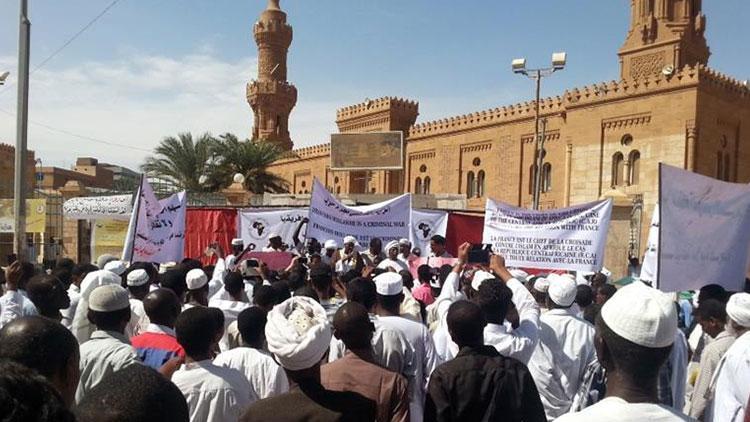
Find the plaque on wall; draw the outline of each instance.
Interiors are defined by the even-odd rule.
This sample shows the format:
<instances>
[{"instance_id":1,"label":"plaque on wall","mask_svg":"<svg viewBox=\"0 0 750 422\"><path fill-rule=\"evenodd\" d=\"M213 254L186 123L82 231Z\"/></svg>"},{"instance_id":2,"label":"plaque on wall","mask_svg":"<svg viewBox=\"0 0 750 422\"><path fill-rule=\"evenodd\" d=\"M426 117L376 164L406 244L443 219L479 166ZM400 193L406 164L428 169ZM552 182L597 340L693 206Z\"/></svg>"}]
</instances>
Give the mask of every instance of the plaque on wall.
<instances>
[{"instance_id":1,"label":"plaque on wall","mask_svg":"<svg viewBox=\"0 0 750 422\"><path fill-rule=\"evenodd\" d=\"M399 131L384 132L331 134L331 170L400 170L404 168L404 156L403 133Z\"/></svg>"}]
</instances>

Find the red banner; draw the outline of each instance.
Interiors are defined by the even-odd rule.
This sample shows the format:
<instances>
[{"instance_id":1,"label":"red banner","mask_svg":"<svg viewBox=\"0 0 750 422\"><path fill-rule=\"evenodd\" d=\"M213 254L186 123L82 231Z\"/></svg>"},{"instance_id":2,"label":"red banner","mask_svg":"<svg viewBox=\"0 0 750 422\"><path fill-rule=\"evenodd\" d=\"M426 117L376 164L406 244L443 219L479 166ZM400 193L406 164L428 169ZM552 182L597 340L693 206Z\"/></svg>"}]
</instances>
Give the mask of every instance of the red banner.
<instances>
[{"instance_id":1,"label":"red banner","mask_svg":"<svg viewBox=\"0 0 750 422\"><path fill-rule=\"evenodd\" d=\"M446 234L446 248L449 253L456 257L458 246L465 242L475 244L481 244L484 225L484 215L474 215L450 213L448 217L448 226Z\"/></svg>"},{"instance_id":2,"label":"red banner","mask_svg":"<svg viewBox=\"0 0 750 422\"><path fill-rule=\"evenodd\" d=\"M187 211L186 221L185 244L185 257L200 259L205 265L214 260L204 256L204 251L207 246L214 242L218 242L224 249L225 253L229 253L230 241L237 236L237 209L231 209L189 208Z\"/></svg>"}]
</instances>

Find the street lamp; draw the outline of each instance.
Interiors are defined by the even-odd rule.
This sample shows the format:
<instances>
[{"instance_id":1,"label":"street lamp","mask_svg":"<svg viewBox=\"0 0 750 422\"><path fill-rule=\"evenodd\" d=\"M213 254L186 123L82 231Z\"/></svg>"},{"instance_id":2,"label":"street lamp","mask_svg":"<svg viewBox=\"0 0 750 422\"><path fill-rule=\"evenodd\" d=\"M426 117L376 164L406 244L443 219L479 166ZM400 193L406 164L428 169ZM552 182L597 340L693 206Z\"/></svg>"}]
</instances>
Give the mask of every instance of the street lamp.
<instances>
[{"instance_id":1,"label":"street lamp","mask_svg":"<svg viewBox=\"0 0 750 422\"><path fill-rule=\"evenodd\" d=\"M0 75L0 86L4 85L6 80L10 73L9 71L6 71L1 74Z\"/></svg>"},{"instance_id":2,"label":"street lamp","mask_svg":"<svg viewBox=\"0 0 750 422\"><path fill-rule=\"evenodd\" d=\"M541 191L541 172L543 164L544 133L542 133L540 138L540 101L541 79L548 76L557 71L565 68L567 56L566 52L557 52L552 54L552 66L548 68L526 69L526 58L519 58L512 60L512 71L517 74L521 74L526 76L536 82L535 109L535 165L536 167L534 175L533 209L538 211Z\"/></svg>"}]
</instances>

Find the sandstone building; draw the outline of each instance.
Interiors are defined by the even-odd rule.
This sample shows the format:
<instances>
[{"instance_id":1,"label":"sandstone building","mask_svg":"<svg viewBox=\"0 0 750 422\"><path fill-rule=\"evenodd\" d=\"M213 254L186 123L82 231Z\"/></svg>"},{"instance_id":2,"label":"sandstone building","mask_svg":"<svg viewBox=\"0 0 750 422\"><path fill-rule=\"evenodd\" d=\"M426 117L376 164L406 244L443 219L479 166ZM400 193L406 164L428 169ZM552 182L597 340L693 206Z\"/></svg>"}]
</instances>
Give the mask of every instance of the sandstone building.
<instances>
[{"instance_id":1,"label":"sandstone building","mask_svg":"<svg viewBox=\"0 0 750 422\"><path fill-rule=\"evenodd\" d=\"M640 256L653 209L658 199L658 163L662 162L731 182L750 183L750 90L747 85L708 67L709 51L704 34L706 23L700 0L631 0L631 24L620 53L621 79L570 89L558 96L540 100L541 117L547 120L541 201L542 208L555 208L596 200L607 194L632 205L629 255ZM330 170L330 145L326 144L291 150L289 156L273 165L271 170L288 180L291 194L308 194L315 176L337 194L372 193L465 194L468 209L482 210L487 196L522 207L531 206L534 168L534 102L525 102L427 122L418 122L418 102L398 98L386 97L338 109L335 120L341 133L402 130L406 141L403 171L336 172ZM248 99L255 112L254 139L272 140L287 150L293 148L287 129L288 116L296 100L296 89L286 81L286 54L293 34L277 1L272 0L253 30L259 46L259 79L248 85Z\"/></svg>"}]
</instances>

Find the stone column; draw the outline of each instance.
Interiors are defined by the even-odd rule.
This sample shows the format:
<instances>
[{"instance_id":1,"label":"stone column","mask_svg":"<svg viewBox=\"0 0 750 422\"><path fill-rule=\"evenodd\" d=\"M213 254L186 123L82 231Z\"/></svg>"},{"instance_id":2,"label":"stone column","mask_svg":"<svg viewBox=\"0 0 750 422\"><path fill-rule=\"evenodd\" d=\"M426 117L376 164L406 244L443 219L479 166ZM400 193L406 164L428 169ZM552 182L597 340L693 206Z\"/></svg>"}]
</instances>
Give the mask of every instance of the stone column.
<instances>
[{"instance_id":1,"label":"stone column","mask_svg":"<svg viewBox=\"0 0 750 422\"><path fill-rule=\"evenodd\" d=\"M70 258L77 262L79 261L79 220L73 219L63 218L62 237L62 255ZM87 195L88 191L82 183L78 181L68 181L59 191L62 197L63 203L70 199Z\"/></svg>"},{"instance_id":2,"label":"stone column","mask_svg":"<svg viewBox=\"0 0 750 422\"><path fill-rule=\"evenodd\" d=\"M695 122L688 122L686 133L686 156L685 169L689 171L695 171L696 158L698 134L698 129L695 125Z\"/></svg>"},{"instance_id":3,"label":"stone column","mask_svg":"<svg viewBox=\"0 0 750 422\"><path fill-rule=\"evenodd\" d=\"M250 198L252 197L252 193L247 191L242 183L234 183L227 188L222 190L221 193L226 197L227 205L232 206L247 206L250 202Z\"/></svg>"},{"instance_id":4,"label":"stone column","mask_svg":"<svg viewBox=\"0 0 750 422\"><path fill-rule=\"evenodd\" d=\"M572 175L572 160L573 144L566 144L565 163L565 173L564 196L564 206L566 207L570 206L570 186Z\"/></svg>"}]
</instances>

